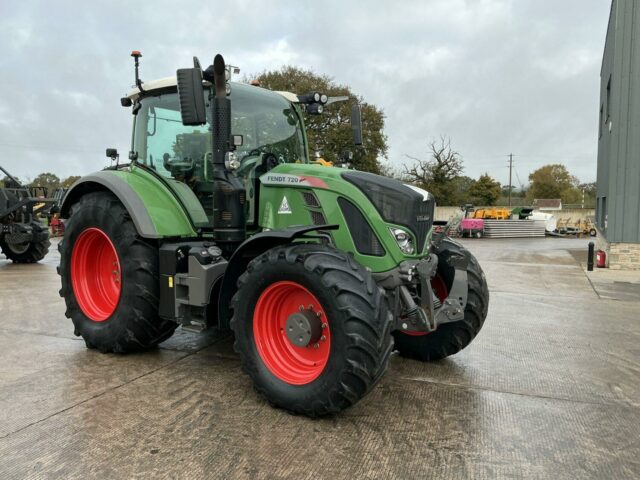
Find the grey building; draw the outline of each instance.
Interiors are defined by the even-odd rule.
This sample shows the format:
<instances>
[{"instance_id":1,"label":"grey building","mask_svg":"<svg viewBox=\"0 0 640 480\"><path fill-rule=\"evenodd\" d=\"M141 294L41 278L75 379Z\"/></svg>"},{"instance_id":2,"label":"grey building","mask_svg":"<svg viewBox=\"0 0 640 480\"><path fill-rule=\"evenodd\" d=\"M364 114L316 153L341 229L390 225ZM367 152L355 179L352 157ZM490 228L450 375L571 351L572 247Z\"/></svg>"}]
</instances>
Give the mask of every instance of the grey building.
<instances>
[{"instance_id":1,"label":"grey building","mask_svg":"<svg viewBox=\"0 0 640 480\"><path fill-rule=\"evenodd\" d=\"M601 70L600 108L599 113L596 222L602 235L600 247L608 252L610 268L640 268L640 2L633 0L612 0Z\"/></svg>"}]
</instances>

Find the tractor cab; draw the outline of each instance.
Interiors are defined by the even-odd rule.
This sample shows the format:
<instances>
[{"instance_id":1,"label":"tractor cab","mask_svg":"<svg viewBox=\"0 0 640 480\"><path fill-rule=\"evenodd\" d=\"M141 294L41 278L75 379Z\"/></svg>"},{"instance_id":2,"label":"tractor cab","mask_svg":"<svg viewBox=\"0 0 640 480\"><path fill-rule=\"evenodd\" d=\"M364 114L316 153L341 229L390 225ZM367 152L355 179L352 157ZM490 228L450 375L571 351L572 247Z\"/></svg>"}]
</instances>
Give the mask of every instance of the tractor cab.
<instances>
[{"instance_id":1,"label":"tractor cab","mask_svg":"<svg viewBox=\"0 0 640 480\"><path fill-rule=\"evenodd\" d=\"M208 217L213 216L213 150L210 88L205 88L203 95L207 122L202 125L184 125L181 118L180 103L175 77L148 83L143 94L137 89L127 97L136 102L133 130L133 139L130 157L164 177L186 183L199 199ZM231 102L231 130L234 140L233 160L237 176L244 184L247 195L249 224L254 216L257 178L268 169L283 163L309 163L304 124L299 106L291 102L282 94L246 84L232 83L229 98Z\"/></svg>"}]
</instances>

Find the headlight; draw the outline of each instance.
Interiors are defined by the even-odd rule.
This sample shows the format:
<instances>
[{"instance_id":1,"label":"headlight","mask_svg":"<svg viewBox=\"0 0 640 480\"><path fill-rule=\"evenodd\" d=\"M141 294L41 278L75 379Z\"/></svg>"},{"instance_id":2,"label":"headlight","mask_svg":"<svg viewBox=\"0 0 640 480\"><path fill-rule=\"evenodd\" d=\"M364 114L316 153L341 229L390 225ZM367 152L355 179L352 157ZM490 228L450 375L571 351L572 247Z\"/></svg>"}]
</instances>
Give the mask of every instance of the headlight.
<instances>
[{"instance_id":1,"label":"headlight","mask_svg":"<svg viewBox=\"0 0 640 480\"><path fill-rule=\"evenodd\" d=\"M401 229L397 228L390 228L391 233L398 245L402 252L406 254L415 254L415 248L411 236L405 231Z\"/></svg>"},{"instance_id":2,"label":"headlight","mask_svg":"<svg viewBox=\"0 0 640 480\"><path fill-rule=\"evenodd\" d=\"M225 156L225 165L228 170L237 170L240 166L240 161L236 153L234 152L227 152Z\"/></svg>"}]
</instances>

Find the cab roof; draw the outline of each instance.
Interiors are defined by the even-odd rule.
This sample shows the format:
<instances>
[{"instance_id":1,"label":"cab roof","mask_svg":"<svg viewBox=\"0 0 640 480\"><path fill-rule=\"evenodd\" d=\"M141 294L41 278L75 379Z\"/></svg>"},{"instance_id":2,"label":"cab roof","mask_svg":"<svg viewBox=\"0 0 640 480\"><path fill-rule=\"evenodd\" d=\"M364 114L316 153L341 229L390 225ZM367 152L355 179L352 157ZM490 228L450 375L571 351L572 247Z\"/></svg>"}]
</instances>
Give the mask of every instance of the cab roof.
<instances>
[{"instance_id":1,"label":"cab roof","mask_svg":"<svg viewBox=\"0 0 640 480\"><path fill-rule=\"evenodd\" d=\"M177 86L176 76L171 76L142 83L145 91L151 91L175 87ZM299 102L297 95L293 93L285 91L272 91L284 97L288 102L297 103ZM126 97L135 101L141 94L140 90L136 87L129 91ZM203 85L206 87L210 87L210 82L203 81ZM262 88L256 86L252 88ZM239 82L231 82L232 84ZM267 90L266 88L261 90Z\"/></svg>"}]
</instances>

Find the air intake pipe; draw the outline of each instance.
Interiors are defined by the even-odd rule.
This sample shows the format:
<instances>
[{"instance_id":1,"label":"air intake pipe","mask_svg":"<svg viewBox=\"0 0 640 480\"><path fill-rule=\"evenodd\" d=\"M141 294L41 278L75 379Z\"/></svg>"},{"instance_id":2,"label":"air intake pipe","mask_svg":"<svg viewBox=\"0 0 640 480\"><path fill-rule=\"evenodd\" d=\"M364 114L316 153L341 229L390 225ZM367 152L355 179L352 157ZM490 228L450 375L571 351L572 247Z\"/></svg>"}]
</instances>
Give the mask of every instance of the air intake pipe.
<instances>
[{"instance_id":1,"label":"air intake pipe","mask_svg":"<svg viewBox=\"0 0 640 480\"><path fill-rule=\"evenodd\" d=\"M214 64L205 71L204 78L213 82L215 89L215 96L212 103L213 167L213 225L214 239L224 250L233 251L238 244L245 240L246 234L245 204L246 200L246 195L244 187L238 178L224 166L227 154L231 149L231 102L227 96L226 71L225 62L222 55L215 55Z\"/></svg>"}]
</instances>

